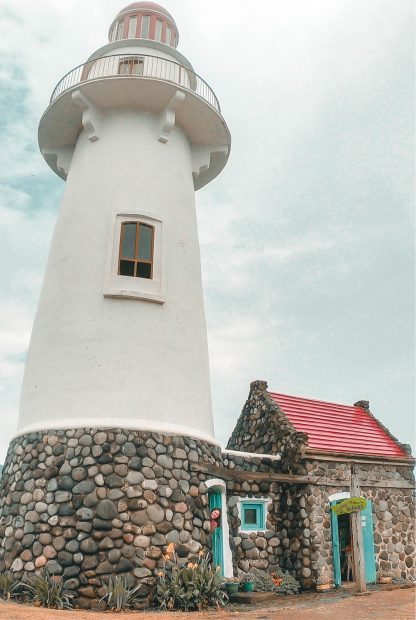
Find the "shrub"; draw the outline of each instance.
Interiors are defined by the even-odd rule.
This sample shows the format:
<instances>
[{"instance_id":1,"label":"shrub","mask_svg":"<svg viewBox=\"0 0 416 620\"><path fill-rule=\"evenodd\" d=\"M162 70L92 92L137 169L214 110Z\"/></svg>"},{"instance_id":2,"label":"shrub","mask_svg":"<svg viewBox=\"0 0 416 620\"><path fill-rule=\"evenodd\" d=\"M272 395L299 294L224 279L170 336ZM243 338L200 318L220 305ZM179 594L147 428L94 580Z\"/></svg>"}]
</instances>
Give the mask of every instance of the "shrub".
<instances>
[{"instance_id":1,"label":"shrub","mask_svg":"<svg viewBox=\"0 0 416 620\"><path fill-rule=\"evenodd\" d=\"M254 590L258 592L272 592L276 591L276 585L272 575L264 571L256 571L252 573L254 577Z\"/></svg>"},{"instance_id":2,"label":"shrub","mask_svg":"<svg viewBox=\"0 0 416 620\"><path fill-rule=\"evenodd\" d=\"M30 602L37 603L44 607L58 609L72 609L74 593L67 587L63 576L51 576L46 569L45 572L29 577L27 582L20 582Z\"/></svg>"},{"instance_id":3,"label":"shrub","mask_svg":"<svg viewBox=\"0 0 416 620\"><path fill-rule=\"evenodd\" d=\"M177 609L186 611L201 610L211 606L222 607L229 601L225 592L221 589L222 579L219 571L212 566L209 560L209 556L204 557L202 550L198 557L181 565L174 549L173 543L168 548L167 553L164 557L166 562L164 571L158 573L159 578L156 587L155 599L163 611Z\"/></svg>"},{"instance_id":4,"label":"shrub","mask_svg":"<svg viewBox=\"0 0 416 620\"><path fill-rule=\"evenodd\" d=\"M108 584L102 583L102 586L105 591L104 595L100 600L105 602L108 609L115 611L121 611L135 608L138 602L141 597L140 592L142 588L142 584L132 588L128 584L127 577L123 576L115 576L114 578L110 577Z\"/></svg>"},{"instance_id":5,"label":"shrub","mask_svg":"<svg viewBox=\"0 0 416 620\"><path fill-rule=\"evenodd\" d=\"M7 570L0 573L0 598L7 600L18 595L20 587L20 583L19 582L14 575L12 571Z\"/></svg>"},{"instance_id":6,"label":"shrub","mask_svg":"<svg viewBox=\"0 0 416 620\"><path fill-rule=\"evenodd\" d=\"M287 571L284 573L280 570L272 575L275 579L276 591L279 594L284 594L289 595L294 594L298 594L300 589L300 583L291 575Z\"/></svg>"}]
</instances>

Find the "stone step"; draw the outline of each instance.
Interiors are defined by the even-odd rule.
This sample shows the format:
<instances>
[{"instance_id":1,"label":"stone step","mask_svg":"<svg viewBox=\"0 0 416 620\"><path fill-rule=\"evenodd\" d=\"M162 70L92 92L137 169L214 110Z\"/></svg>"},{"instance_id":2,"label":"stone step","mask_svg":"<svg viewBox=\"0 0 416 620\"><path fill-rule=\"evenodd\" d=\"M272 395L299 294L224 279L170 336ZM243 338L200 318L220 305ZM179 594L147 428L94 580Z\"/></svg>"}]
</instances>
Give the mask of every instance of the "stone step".
<instances>
[{"instance_id":1,"label":"stone step","mask_svg":"<svg viewBox=\"0 0 416 620\"><path fill-rule=\"evenodd\" d=\"M243 591L237 593L230 596L230 603L249 604L253 605L260 604L265 602L276 598L276 594L273 592L241 592Z\"/></svg>"}]
</instances>

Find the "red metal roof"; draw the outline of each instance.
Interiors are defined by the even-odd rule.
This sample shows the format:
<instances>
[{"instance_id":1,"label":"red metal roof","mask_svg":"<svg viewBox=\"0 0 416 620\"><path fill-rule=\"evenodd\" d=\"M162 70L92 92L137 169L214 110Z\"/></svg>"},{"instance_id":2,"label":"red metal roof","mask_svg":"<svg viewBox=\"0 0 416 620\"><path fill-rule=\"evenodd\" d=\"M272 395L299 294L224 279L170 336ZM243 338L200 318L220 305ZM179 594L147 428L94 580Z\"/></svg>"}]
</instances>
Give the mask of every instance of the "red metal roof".
<instances>
[{"instance_id":1,"label":"red metal roof","mask_svg":"<svg viewBox=\"0 0 416 620\"><path fill-rule=\"evenodd\" d=\"M306 433L309 439L308 447L319 450L359 454L376 455L393 458L409 458L408 454L389 436L372 416L365 409L355 406L344 405L268 392L271 397L280 407L297 431Z\"/></svg>"}]
</instances>

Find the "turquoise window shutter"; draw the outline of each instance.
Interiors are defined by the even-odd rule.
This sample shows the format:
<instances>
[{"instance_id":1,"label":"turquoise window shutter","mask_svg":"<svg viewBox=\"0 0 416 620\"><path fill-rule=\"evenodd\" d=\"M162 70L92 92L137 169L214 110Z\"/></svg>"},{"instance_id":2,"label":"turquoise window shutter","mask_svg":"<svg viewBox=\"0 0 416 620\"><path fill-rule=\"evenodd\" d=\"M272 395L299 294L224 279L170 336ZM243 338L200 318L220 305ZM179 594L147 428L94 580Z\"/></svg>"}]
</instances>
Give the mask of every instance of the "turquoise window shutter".
<instances>
[{"instance_id":1,"label":"turquoise window shutter","mask_svg":"<svg viewBox=\"0 0 416 620\"><path fill-rule=\"evenodd\" d=\"M341 586L341 575L340 552L339 538L338 523L338 518L336 514L330 509L331 519L332 542L333 552L334 578L335 586ZM338 502L334 501L336 502L331 502L330 507L334 506Z\"/></svg>"},{"instance_id":2,"label":"turquoise window shutter","mask_svg":"<svg viewBox=\"0 0 416 620\"><path fill-rule=\"evenodd\" d=\"M365 573L366 583L376 583L375 553L374 548L373 521L372 514L372 502L367 499L367 504L364 510L360 512L362 526L364 553Z\"/></svg>"}]
</instances>

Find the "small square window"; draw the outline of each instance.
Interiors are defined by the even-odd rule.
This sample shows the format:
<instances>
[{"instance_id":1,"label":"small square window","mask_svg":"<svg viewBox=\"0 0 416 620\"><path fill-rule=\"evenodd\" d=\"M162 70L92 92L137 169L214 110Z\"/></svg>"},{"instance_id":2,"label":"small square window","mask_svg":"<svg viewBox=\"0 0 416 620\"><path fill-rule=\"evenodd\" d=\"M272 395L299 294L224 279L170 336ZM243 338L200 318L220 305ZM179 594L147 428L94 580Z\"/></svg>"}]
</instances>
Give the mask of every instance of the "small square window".
<instances>
[{"instance_id":1,"label":"small square window","mask_svg":"<svg viewBox=\"0 0 416 620\"><path fill-rule=\"evenodd\" d=\"M243 530L254 530L252 531L262 530L266 529L265 516L265 508L263 502L242 501L241 504L241 526Z\"/></svg>"}]
</instances>

